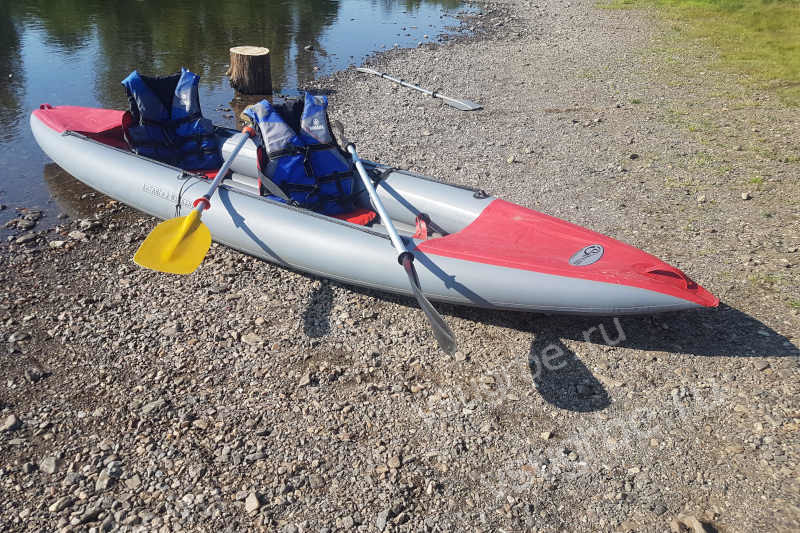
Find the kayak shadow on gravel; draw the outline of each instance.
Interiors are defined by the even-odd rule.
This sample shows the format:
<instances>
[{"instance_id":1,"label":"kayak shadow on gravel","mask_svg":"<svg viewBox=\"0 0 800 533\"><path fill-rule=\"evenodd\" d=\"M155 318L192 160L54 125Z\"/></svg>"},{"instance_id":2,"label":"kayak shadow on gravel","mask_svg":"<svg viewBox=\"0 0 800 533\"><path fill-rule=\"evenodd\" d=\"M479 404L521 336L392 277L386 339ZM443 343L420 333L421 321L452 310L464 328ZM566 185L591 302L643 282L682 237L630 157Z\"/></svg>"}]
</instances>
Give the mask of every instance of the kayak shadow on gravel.
<instances>
[{"instance_id":1,"label":"kayak shadow on gravel","mask_svg":"<svg viewBox=\"0 0 800 533\"><path fill-rule=\"evenodd\" d=\"M721 304L717 309L711 309L654 315L611 317L538 316L532 319L528 330L535 334L583 342L593 351L599 346L618 346L622 348L696 356L741 357L787 357L800 355L800 349L786 337L778 333L757 319L725 304Z\"/></svg>"},{"instance_id":2,"label":"kayak shadow on gravel","mask_svg":"<svg viewBox=\"0 0 800 533\"><path fill-rule=\"evenodd\" d=\"M501 312L451 307L448 314L529 333L533 336L528 357L528 364L534 384L544 400L559 408L580 412L602 410L610 404L609 393L570 347L566 346L565 340L583 343L583 352L603 353L617 347L653 352L665 352L683 356L708 356L753 358L768 357L799 357L800 351L796 345L755 318L721 303L719 308L657 315L610 317L580 317L564 315L540 315L527 313Z\"/></svg>"},{"instance_id":3,"label":"kayak shadow on gravel","mask_svg":"<svg viewBox=\"0 0 800 533\"><path fill-rule=\"evenodd\" d=\"M772 357L800 357L800 349L791 341L752 316L722 303L718 308L652 315L612 317L594 316L550 315L522 312L490 310L436 303L435 307L442 313L445 320L453 325L452 317L516 330L531 335L532 341L526 357L533 383L545 401L559 408L579 412L591 412L606 409L610 404L610 396L605 387L575 352L575 342L582 343L580 352L596 354L612 351L614 347L672 354L677 358L702 356L753 358ZM409 307L418 307L413 299L352 286L329 280L320 280L322 284L311 293L303 316L305 334L316 339L330 331L330 311L333 299L332 287L336 286L371 297ZM420 310L420 321L425 319Z\"/></svg>"}]
</instances>

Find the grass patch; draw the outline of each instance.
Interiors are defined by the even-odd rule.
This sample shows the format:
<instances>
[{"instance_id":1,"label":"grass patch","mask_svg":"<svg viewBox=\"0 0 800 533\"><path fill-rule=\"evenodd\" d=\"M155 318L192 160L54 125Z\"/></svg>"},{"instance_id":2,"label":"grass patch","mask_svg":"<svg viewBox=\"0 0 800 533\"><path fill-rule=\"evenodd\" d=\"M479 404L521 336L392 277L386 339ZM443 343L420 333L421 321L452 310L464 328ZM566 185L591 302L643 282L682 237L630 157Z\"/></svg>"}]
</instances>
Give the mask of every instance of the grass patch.
<instances>
[{"instance_id":1,"label":"grass patch","mask_svg":"<svg viewBox=\"0 0 800 533\"><path fill-rule=\"evenodd\" d=\"M716 169L716 174L723 176L727 175L733 171L733 167L730 165L718 165Z\"/></svg>"},{"instance_id":2,"label":"grass patch","mask_svg":"<svg viewBox=\"0 0 800 533\"><path fill-rule=\"evenodd\" d=\"M661 7L671 18L685 24L672 26L690 38L708 41L719 50L721 65L747 75L753 81L764 87L773 89L790 105L800 105L800 0L613 0L602 6L609 8L627 8L653 6Z\"/></svg>"},{"instance_id":3,"label":"grass patch","mask_svg":"<svg viewBox=\"0 0 800 533\"><path fill-rule=\"evenodd\" d=\"M665 187L668 189L682 189L689 190L695 193L699 192L701 189L700 183L696 180L690 177L685 178L680 180L672 177L667 177L664 179Z\"/></svg>"},{"instance_id":4,"label":"grass patch","mask_svg":"<svg viewBox=\"0 0 800 533\"><path fill-rule=\"evenodd\" d=\"M772 274L760 273L756 273L747 277L751 284L758 286L772 288L779 282L779 278Z\"/></svg>"},{"instance_id":5,"label":"grass patch","mask_svg":"<svg viewBox=\"0 0 800 533\"><path fill-rule=\"evenodd\" d=\"M706 152L699 152L693 159L695 164L700 167L709 166L714 163L714 159L712 155ZM693 131L690 127L689 131Z\"/></svg>"}]
</instances>

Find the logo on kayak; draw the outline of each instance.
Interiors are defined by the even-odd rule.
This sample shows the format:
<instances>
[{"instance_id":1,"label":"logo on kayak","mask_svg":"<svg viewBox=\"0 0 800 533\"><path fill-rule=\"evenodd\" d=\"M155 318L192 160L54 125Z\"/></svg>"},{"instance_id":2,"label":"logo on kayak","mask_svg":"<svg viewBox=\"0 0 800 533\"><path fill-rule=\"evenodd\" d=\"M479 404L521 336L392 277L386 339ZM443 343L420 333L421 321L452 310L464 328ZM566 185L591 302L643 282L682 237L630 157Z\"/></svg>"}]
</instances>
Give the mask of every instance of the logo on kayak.
<instances>
[{"instance_id":1,"label":"logo on kayak","mask_svg":"<svg viewBox=\"0 0 800 533\"><path fill-rule=\"evenodd\" d=\"M598 261L604 255L604 248L598 244L593 244L583 248L574 254L569 260L569 264L576 266L588 266Z\"/></svg>"},{"instance_id":2,"label":"logo on kayak","mask_svg":"<svg viewBox=\"0 0 800 533\"><path fill-rule=\"evenodd\" d=\"M143 192L155 197L163 199L171 202L177 205L178 197L175 192L164 190L157 186L149 184L144 184L142 188ZM181 198L181 206L191 209L192 207L192 201L189 199Z\"/></svg>"}]
</instances>

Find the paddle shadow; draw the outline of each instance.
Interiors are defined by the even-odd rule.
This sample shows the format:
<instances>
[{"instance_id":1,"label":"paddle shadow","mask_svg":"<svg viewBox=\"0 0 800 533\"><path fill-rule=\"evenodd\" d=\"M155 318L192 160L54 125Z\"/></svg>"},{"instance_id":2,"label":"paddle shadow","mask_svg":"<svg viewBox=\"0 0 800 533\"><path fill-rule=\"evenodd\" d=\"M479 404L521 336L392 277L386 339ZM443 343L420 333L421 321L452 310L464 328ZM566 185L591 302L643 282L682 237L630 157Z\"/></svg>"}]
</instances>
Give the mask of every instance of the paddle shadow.
<instances>
[{"instance_id":1,"label":"paddle shadow","mask_svg":"<svg viewBox=\"0 0 800 533\"><path fill-rule=\"evenodd\" d=\"M442 281L447 288L454 290L477 305L484 305L488 306L489 302L473 291L456 280L456 276L448 274L438 266L426 255L417 251L414 255L415 259L429 271Z\"/></svg>"},{"instance_id":2,"label":"paddle shadow","mask_svg":"<svg viewBox=\"0 0 800 533\"><path fill-rule=\"evenodd\" d=\"M231 203L228 191L220 188L218 191L218 197L224 206L235 226L240 229L253 242L266 254L270 256L272 260L282 266L287 266L286 262L276 253L262 240L253 232L247 224L244 217L235 210Z\"/></svg>"},{"instance_id":3,"label":"paddle shadow","mask_svg":"<svg viewBox=\"0 0 800 533\"><path fill-rule=\"evenodd\" d=\"M435 307L446 319L453 317L519 331L531 335L531 343L526 357L533 384L544 400L558 408L578 412L590 412L604 409L610 405L610 394L574 351L565 344L566 340L578 342L585 348L580 352L595 352L609 346L655 352L665 352L679 356L742 357L800 357L800 350L795 343L752 316L723 303L717 308L639 316L608 317L594 316L550 315L516 311L501 311L435 303ZM315 301L324 301L324 294L334 285L362 295L412 308L418 307L413 297L380 292L329 280L313 294L309 307L316 307ZM311 327L311 336L320 331ZM315 277L295 270L299 275ZM307 316L313 316L313 311L307 310ZM438 275L450 279L444 272ZM462 332L472 328L459 328ZM481 357L473 352L472 357Z\"/></svg>"},{"instance_id":4,"label":"paddle shadow","mask_svg":"<svg viewBox=\"0 0 800 533\"><path fill-rule=\"evenodd\" d=\"M565 340L582 343L583 351L596 352L613 347L626 348L654 352L665 352L681 356L754 357L800 357L800 349L786 337L778 333L755 318L722 303L719 308L644 316L608 317L580 317L561 315L541 315L516 312L493 312L486 310L438 306L442 310L469 320L487 323L528 333L533 337L528 356L528 364L534 385L545 401L559 408L580 412L600 410L610 405L610 397L603 385L581 361L574 351L565 345Z\"/></svg>"},{"instance_id":5,"label":"paddle shadow","mask_svg":"<svg viewBox=\"0 0 800 533\"><path fill-rule=\"evenodd\" d=\"M548 315L525 312L499 311L435 303L437 309L448 321L448 316L516 330L531 335L531 344L527 354L527 361L533 384L544 400L558 408L578 412L590 412L604 409L610 405L610 396L605 387L582 361L576 351L580 353L605 351L612 347L673 354L678 357L696 356L705 357L792 357L800 359L800 350L795 343L752 316L722 303L718 308L640 316L607 317L595 316ZM410 307L416 307L416 301L403 296L380 293L368 289L346 286L349 290ZM581 350L569 348L564 341L578 342Z\"/></svg>"},{"instance_id":6,"label":"paddle shadow","mask_svg":"<svg viewBox=\"0 0 800 533\"><path fill-rule=\"evenodd\" d=\"M435 223L435 221L430 220L429 213L424 213L412 204L402 195L397 192L390 184L383 180L377 184L377 188L383 189L396 201L416 217L424 214L428 215L427 223L431 230L444 236L449 234L445 230Z\"/></svg>"},{"instance_id":7,"label":"paddle shadow","mask_svg":"<svg viewBox=\"0 0 800 533\"><path fill-rule=\"evenodd\" d=\"M330 314L333 304L333 294L329 280L320 280L319 286L314 288L308 300L303 316L303 327L305 335L311 338L319 338L325 336L330 330Z\"/></svg>"},{"instance_id":8,"label":"paddle shadow","mask_svg":"<svg viewBox=\"0 0 800 533\"><path fill-rule=\"evenodd\" d=\"M558 408L576 412L592 412L606 409L611 403L608 391L571 349L567 347L559 338L548 335L541 335L534 338L531 344L528 355L528 365L533 384L545 401Z\"/></svg>"}]
</instances>

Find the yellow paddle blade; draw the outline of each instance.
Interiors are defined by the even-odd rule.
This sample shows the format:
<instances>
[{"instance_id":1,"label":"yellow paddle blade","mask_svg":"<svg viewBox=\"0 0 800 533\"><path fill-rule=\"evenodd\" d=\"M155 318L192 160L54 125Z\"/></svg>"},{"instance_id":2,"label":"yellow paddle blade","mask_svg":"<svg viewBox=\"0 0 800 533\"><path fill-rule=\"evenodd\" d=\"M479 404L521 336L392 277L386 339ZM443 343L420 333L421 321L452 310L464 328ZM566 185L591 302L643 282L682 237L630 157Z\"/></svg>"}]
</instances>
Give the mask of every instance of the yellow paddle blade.
<instances>
[{"instance_id":1,"label":"yellow paddle blade","mask_svg":"<svg viewBox=\"0 0 800 533\"><path fill-rule=\"evenodd\" d=\"M162 272L178 274L189 274L196 270L204 258L210 246L211 236L207 227L200 220L198 211L192 211L189 215L164 221L156 226L141 245L134 256L135 263L143 267Z\"/></svg>"}]
</instances>

